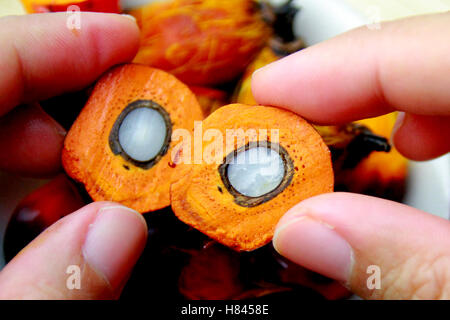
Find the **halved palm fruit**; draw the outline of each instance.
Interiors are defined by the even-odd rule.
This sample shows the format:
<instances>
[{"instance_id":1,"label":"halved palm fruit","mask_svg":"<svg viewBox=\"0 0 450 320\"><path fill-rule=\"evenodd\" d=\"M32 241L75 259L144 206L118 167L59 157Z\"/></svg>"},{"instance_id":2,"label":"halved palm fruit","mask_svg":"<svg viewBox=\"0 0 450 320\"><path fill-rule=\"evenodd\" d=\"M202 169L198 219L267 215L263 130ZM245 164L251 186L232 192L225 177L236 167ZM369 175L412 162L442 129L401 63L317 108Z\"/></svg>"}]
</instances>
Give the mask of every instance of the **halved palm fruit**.
<instances>
[{"instance_id":1,"label":"halved palm fruit","mask_svg":"<svg viewBox=\"0 0 450 320\"><path fill-rule=\"evenodd\" d=\"M173 183L171 190L172 209L179 219L221 243L233 249L250 251L260 247L271 241L276 224L284 213L300 201L319 194L333 191L333 172L330 152L321 137L309 123L294 113L271 107L234 104L220 108L203 121L202 128L196 127L196 133L201 129L204 133L204 139L199 151L199 145L194 143L195 160L201 156L202 160L191 163L184 162L177 165L177 181ZM184 146L179 149L180 153L189 154L193 151ZM179 159L185 159L180 154Z\"/></svg>"},{"instance_id":2,"label":"halved palm fruit","mask_svg":"<svg viewBox=\"0 0 450 320\"><path fill-rule=\"evenodd\" d=\"M107 73L97 84L88 102L70 130L65 141L62 157L64 168L71 177L84 184L88 193L95 201L108 200L121 203L143 213L160 209L170 205L169 191L171 182L176 178L170 156L173 145L171 138L173 132L179 128L188 131L193 129L194 121L203 119L202 111L193 93L182 83L173 76L165 72L145 66L130 64L118 67Z\"/></svg>"}]
</instances>

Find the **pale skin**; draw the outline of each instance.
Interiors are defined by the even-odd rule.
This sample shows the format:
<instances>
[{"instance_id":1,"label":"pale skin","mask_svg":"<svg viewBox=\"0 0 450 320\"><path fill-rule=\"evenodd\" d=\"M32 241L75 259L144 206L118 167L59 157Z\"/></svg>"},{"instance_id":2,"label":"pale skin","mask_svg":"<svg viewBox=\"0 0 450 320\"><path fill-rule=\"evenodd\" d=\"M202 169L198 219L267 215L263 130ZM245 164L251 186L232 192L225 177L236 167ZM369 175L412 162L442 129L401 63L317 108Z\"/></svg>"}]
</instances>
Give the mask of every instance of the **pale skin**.
<instances>
[{"instance_id":1,"label":"pale skin","mask_svg":"<svg viewBox=\"0 0 450 320\"><path fill-rule=\"evenodd\" d=\"M450 151L450 50L449 46L450 14L418 18L382 26L379 32L362 28L289 57L266 68L254 76L253 85L255 97L261 104L268 104L291 109L309 120L320 123L337 123L385 113L397 109L406 112L405 120L393 136L396 147L408 157L420 160L432 158ZM363 298L450 298L450 222L406 206L366 196L334 193L309 199L297 205L284 216L277 227L274 246L284 255L295 262L343 282ZM60 153L65 130L36 106L25 108L16 106L87 86L113 65L130 61L138 49L138 28L132 20L123 16L100 14L82 14L82 30L77 34L65 28L66 14L0 18L0 148L10 152L0 154L0 169L38 177L51 175L61 170ZM98 202L89 205L62 219L39 236L0 272L0 299L109 299L118 297L146 242L147 228L142 217L131 210L113 203ZM378 265L382 272L382 289L368 290L366 284L366 265ZM66 286L68 265L79 265L81 269L81 290L68 290ZM45 142L36 137L36 131L46 136ZM13 139L20 135L20 145Z\"/></svg>"},{"instance_id":2,"label":"pale skin","mask_svg":"<svg viewBox=\"0 0 450 320\"><path fill-rule=\"evenodd\" d=\"M378 115L397 110L405 113L403 120L398 121L392 139L399 151L413 160L433 159L450 151L450 22L450 13L414 18L382 25L380 30L374 31L364 27L302 51L275 63L255 73L252 84L254 96L259 103L273 105L289 109L314 122L325 124L340 123ZM297 263L341 281L361 297L369 299L450 299L450 222L401 204L356 194L332 193L305 200L290 210L279 222L273 242L280 253ZM367 286L367 266L377 265L381 271L381 290L370 290Z\"/></svg>"},{"instance_id":3,"label":"pale skin","mask_svg":"<svg viewBox=\"0 0 450 320\"><path fill-rule=\"evenodd\" d=\"M81 17L82 29L74 33L66 27L66 13L4 18L0 20L0 75L0 147L10 152L2 152L0 156L0 169L35 177L50 176L61 170L60 156L65 132L58 124L35 105L24 107L18 105L47 98L65 92L83 88L93 82L104 72L114 65L131 61L138 50L139 32L135 21L122 15L83 13ZM0 273L0 299L110 299L118 297L145 245L148 231L145 221L140 214L114 203L98 202L89 205L62 219L44 232L13 259ZM79 266L81 273L81 290L69 290L65 283L69 276L66 272L69 265Z\"/></svg>"}]
</instances>

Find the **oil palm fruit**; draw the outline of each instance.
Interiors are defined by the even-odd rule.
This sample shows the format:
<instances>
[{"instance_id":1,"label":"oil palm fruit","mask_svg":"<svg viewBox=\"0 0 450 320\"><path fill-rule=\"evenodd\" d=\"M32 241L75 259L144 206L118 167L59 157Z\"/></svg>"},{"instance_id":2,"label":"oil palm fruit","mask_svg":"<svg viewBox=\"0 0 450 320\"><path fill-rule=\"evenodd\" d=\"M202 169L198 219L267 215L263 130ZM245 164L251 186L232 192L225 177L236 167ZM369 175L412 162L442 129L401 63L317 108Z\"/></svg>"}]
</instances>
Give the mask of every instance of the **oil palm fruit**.
<instances>
[{"instance_id":1,"label":"oil palm fruit","mask_svg":"<svg viewBox=\"0 0 450 320\"><path fill-rule=\"evenodd\" d=\"M9 261L22 249L37 236L48 227L61 218L81 208L86 203L76 187L65 174L60 174L46 184L27 195L17 206L7 226L4 241L4 246L5 260Z\"/></svg>"},{"instance_id":2,"label":"oil palm fruit","mask_svg":"<svg viewBox=\"0 0 450 320\"><path fill-rule=\"evenodd\" d=\"M208 86L222 83L232 80L241 74L264 45L271 34L271 27L264 21L257 2L250 0L172 0L170 1L152 3L130 12L136 18L141 31L141 45L134 62L143 64L164 70L174 75L188 85Z\"/></svg>"},{"instance_id":3,"label":"oil palm fruit","mask_svg":"<svg viewBox=\"0 0 450 320\"><path fill-rule=\"evenodd\" d=\"M203 159L198 163L184 161L176 165L177 180L171 185L171 201L172 209L179 219L217 241L238 251L251 251L268 243L272 238L276 223L287 210L302 200L319 194L333 191L333 173L330 152L321 137L311 125L293 112L271 107L234 104L220 108L202 122L205 139L199 149ZM180 149L183 154L193 154L184 148ZM194 144L194 149L199 147Z\"/></svg>"},{"instance_id":4,"label":"oil palm fruit","mask_svg":"<svg viewBox=\"0 0 450 320\"><path fill-rule=\"evenodd\" d=\"M186 86L173 76L163 71L146 66L134 64L127 64L112 69L99 80L94 89L90 98L71 128L65 140L62 156L63 165L69 176L84 184L89 195L96 201L114 201L130 207L142 213L158 210L170 205L169 188L174 179L171 153L175 144L172 140L172 133L179 129L190 131L194 126L194 121L201 121L203 117L202 111L194 94Z\"/></svg>"}]
</instances>

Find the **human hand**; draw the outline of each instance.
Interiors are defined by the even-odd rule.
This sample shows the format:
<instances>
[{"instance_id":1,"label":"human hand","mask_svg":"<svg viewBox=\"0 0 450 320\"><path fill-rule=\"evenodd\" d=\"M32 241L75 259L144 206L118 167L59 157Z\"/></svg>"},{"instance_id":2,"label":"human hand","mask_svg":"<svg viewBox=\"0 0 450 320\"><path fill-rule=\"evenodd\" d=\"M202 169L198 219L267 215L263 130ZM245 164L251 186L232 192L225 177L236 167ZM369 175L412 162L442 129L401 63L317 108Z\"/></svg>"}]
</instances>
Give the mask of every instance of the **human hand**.
<instances>
[{"instance_id":1,"label":"human hand","mask_svg":"<svg viewBox=\"0 0 450 320\"><path fill-rule=\"evenodd\" d=\"M28 105L18 105L44 99L65 92L80 89L90 84L111 66L131 60L138 49L139 31L135 23L127 17L111 14L81 13L81 30L71 30L66 27L66 13L0 18L0 122L0 169L36 177L53 175L61 169L61 152L65 131L36 104ZM0 299L106 299L118 297L133 267L145 245L147 234L146 223L142 216L132 210L114 203L98 202L89 205L62 219L46 230L17 255L0 273ZM68 266L79 266L81 289L70 290L66 284L70 274L66 273Z\"/></svg>"},{"instance_id":2,"label":"human hand","mask_svg":"<svg viewBox=\"0 0 450 320\"><path fill-rule=\"evenodd\" d=\"M415 160L426 160L450 152L450 13L412 18L383 24L378 31L361 28L299 52L257 71L253 77L252 87L254 96L259 103L287 108L314 122L322 124L336 124L376 116L397 110L402 112L395 127L392 139L397 149L404 155ZM278 223L273 241L275 247L282 255L299 264L342 282L362 298L377 299L450 299L450 222L402 204L361 195L342 193L332 193L307 199L290 210ZM367 287L367 267L377 265L381 272L381 288L373 290Z\"/></svg>"}]
</instances>

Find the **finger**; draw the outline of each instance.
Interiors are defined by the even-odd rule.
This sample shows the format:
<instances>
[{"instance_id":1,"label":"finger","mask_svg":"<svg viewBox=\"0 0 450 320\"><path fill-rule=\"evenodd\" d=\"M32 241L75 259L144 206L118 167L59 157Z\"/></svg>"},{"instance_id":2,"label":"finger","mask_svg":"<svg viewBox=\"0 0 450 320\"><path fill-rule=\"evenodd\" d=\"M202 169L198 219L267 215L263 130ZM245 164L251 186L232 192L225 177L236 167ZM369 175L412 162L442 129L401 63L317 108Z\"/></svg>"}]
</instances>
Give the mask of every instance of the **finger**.
<instances>
[{"instance_id":1,"label":"finger","mask_svg":"<svg viewBox=\"0 0 450 320\"><path fill-rule=\"evenodd\" d=\"M0 155L0 170L3 170L33 177L46 177L54 175L61 170L61 152L66 131L54 120L43 111L36 103L32 105L23 105L13 110L6 115L0 118Z\"/></svg>"},{"instance_id":2,"label":"finger","mask_svg":"<svg viewBox=\"0 0 450 320\"><path fill-rule=\"evenodd\" d=\"M394 109L422 115L450 115L450 54L450 13L417 17L381 24L381 30L376 31L363 27L294 54L254 73L252 85L254 96L259 103L273 105L289 109L314 122L325 124L341 123L388 113Z\"/></svg>"},{"instance_id":3,"label":"finger","mask_svg":"<svg viewBox=\"0 0 450 320\"><path fill-rule=\"evenodd\" d=\"M118 297L133 267L141 253L145 245L147 234L146 222L140 214L132 210L113 203L99 202L89 205L62 219L46 230L17 255L0 273L0 299L109 299ZM80 287L77 289L78 278Z\"/></svg>"},{"instance_id":4,"label":"finger","mask_svg":"<svg viewBox=\"0 0 450 320\"><path fill-rule=\"evenodd\" d=\"M68 17L66 13L50 13L44 14L8 17L0 19L0 84L0 115L5 113L20 103L44 99L64 92L81 88L92 82L111 66L131 60L134 56L138 48L139 38L139 31L135 22L131 19L121 15L114 14L80 13L81 28L72 30L66 27Z\"/></svg>"},{"instance_id":5,"label":"finger","mask_svg":"<svg viewBox=\"0 0 450 320\"><path fill-rule=\"evenodd\" d=\"M410 159L420 161L432 159L444 154L450 151L450 120L450 116L422 116L410 114L403 114L401 117L401 122L396 123L396 127L393 134L393 141L397 149L405 156Z\"/></svg>"},{"instance_id":6,"label":"finger","mask_svg":"<svg viewBox=\"0 0 450 320\"><path fill-rule=\"evenodd\" d=\"M341 193L334 193L319 196L305 200L289 211L279 222L274 238L274 245L279 252L294 262L347 284L353 292L364 298L385 299L450 299L449 271L450 267L450 222L399 203L361 195ZM380 289L368 286L370 266L380 269Z\"/></svg>"}]
</instances>

